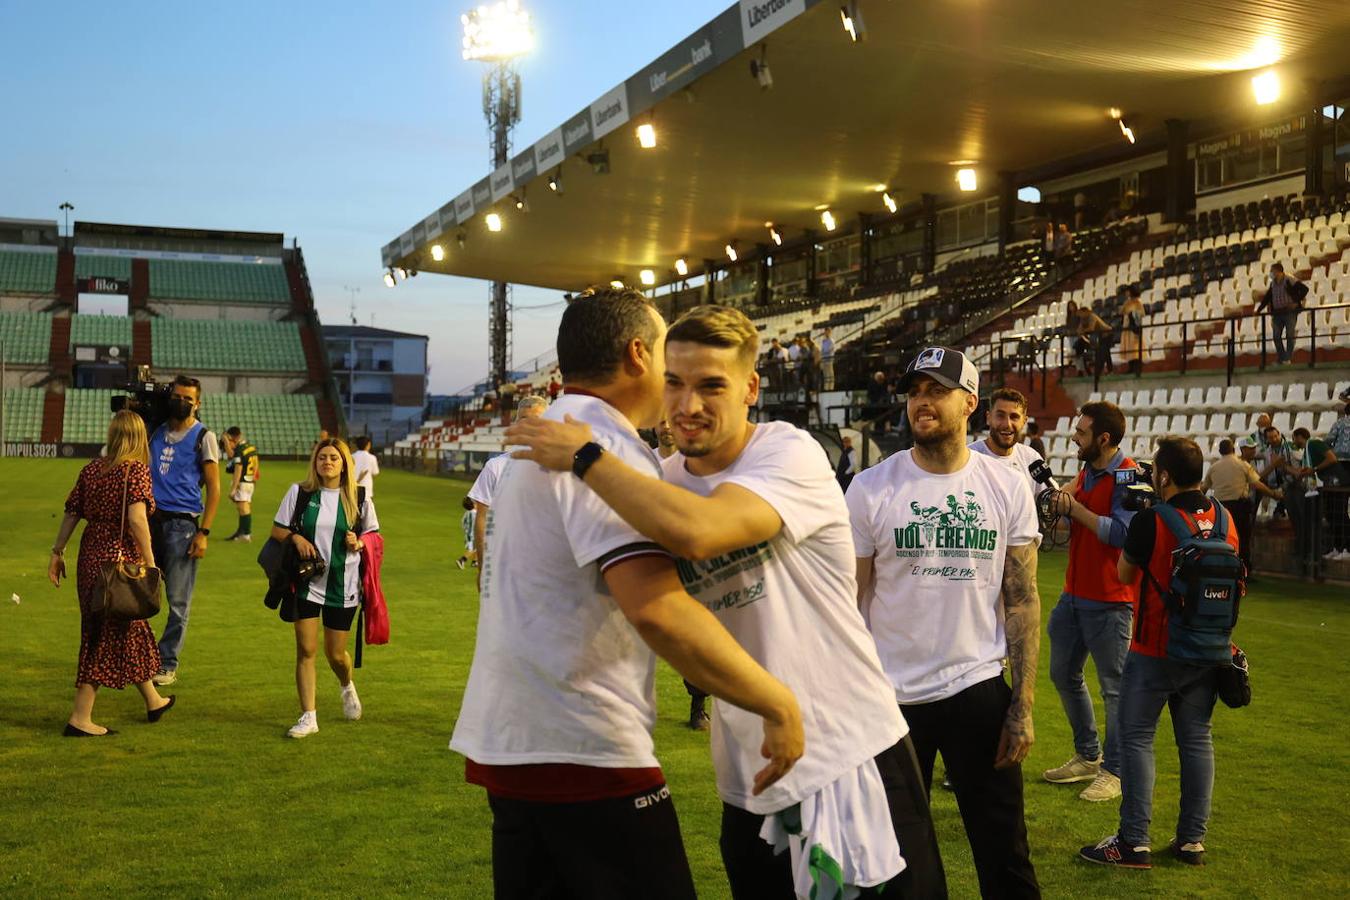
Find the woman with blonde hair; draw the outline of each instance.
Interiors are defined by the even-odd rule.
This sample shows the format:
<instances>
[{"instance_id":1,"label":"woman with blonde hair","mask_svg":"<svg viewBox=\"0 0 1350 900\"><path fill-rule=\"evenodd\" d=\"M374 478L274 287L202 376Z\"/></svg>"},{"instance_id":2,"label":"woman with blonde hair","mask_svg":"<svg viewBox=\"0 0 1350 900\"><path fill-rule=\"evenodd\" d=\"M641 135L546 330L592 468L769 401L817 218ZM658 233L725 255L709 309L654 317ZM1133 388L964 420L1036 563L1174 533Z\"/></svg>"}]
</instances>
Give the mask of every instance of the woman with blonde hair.
<instances>
[{"instance_id":1,"label":"woman with blonde hair","mask_svg":"<svg viewBox=\"0 0 1350 900\"><path fill-rule=\"evenodd\" d=\"M101 565L121 557L125 561L155 567L148 520L155 506L152 494L147 433L143 420L135 413L125 409L113 416L108 430L106 455L84 466L65 503L65 514L51 552L48 575L55 587L66 574L63 550L81 518L88 523L81 537L77 562L77 592L81 617L81 636L74 707L63 734L70 737L108 736L117 732L93 722L92 711L98 687L118 689L134 683L144 699L148 722L155 723L175 704L175 696L161 697L151 680L161 664L158 648L149 624L143 620L123 620L92 612L101 584Z\"/></svg>"},{"instance_id":2,"label":"woman with blonde hair","mask_svg":"<svg viewBox=\"0 0 1350 900\"><path fill-rule=\"evenodd\" d=\"M292 543L300 558L322 560L325 569L297 589L295 603L282 608L283 618L294 623L296 638L296 680L301 716L286 734L299 739L317 732L315 661L320 621L323 627L325 656L340 685L344 716L350 720L360 719L363 710L352 679L352 661L346 645L360 599L360 536L380 529L371 497L358 497L353 461L347 445L338 438L319 440L312 452L308 476L302 484L291 484L278 509L271 535L275 540Z\"/></svg>"}]
</instances>

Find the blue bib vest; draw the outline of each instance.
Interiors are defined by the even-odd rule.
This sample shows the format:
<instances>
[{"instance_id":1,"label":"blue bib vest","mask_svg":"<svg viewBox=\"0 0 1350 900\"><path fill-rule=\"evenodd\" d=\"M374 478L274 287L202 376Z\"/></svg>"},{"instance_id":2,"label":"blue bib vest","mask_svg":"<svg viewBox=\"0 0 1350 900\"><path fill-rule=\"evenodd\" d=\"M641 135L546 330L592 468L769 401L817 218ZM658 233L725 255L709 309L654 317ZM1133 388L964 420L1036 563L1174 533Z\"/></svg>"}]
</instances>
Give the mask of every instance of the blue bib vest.
<instances>
[{"instance_id":1,"label":"blue bib vest","mask_svg":"<svg viewBox=\"0 0 1350 900\"><path fill-rule=\"evenodd\" d=\"M164 425L157 429L150 440L150 451L153 494L157 509L164 512L200 514L204 509L201 495L202 475L197 442L205 426L198 421L187 432L181 441L171 444L167 439L168 427Z\"/></svg>"}]
</instances>

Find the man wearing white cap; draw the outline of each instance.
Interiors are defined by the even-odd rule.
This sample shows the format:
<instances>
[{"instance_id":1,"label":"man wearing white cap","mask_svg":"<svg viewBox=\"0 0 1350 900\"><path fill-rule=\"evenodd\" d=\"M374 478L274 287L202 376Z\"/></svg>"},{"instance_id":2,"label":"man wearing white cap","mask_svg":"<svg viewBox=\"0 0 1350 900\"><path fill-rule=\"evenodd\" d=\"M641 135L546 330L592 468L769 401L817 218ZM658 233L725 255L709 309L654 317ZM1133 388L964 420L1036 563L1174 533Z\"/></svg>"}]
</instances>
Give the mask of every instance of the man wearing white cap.
<instances>
[{"instance_id":1,"label":"man wearing white cap","mask_svg":"<svg viewBox=\"0 0 1350 900\"><path fill-rule=\"evenodd\" d=\"M990 457L971 452L965 443L966 420L977 408L978 374L963 354L947 347L923 349L901 380L915 448L900 452L855 477L846 495L857 558L859 600L907 722L925 780L930 781L936 754L940 752L957 797L984 897L1039 897L1039 889L1028 848L1020 765L1033 743L1032 710L1040 634L1040 604L1036 581L1039 532L1032 496L1019 472ZM1011 688L1001 673L1007 658Z\"/></svg>"}]
</instances>

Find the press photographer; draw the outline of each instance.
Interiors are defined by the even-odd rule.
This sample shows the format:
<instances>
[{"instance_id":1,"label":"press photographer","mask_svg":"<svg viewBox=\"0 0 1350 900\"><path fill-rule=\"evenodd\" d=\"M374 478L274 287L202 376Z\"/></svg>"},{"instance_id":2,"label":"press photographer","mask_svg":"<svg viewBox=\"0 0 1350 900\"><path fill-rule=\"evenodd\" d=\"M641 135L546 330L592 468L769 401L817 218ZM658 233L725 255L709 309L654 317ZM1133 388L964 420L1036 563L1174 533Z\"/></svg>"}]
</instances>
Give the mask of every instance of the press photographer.
<instances>
[{"instance_id":1,"label":"press photographer","mask_svg":"<svg viewBox=\"0 0 1350 900\"><path fill-rule=\"evenodd\" d=\"M1052 784L1092 781L1079 798L1100 803L1120 797L1117 709L1120 679L1129 644L1137 588L1120 580L1116 567L1137 502L1131 499L1137 480L1137 464L1119 449L1125 433L1125 417L1113 403L1099 402L1084 405L1072 436L1084 465L1070 489L1056 493L1053 513L1070 518L1069 558L1064 590L1049 620L1051 678L1058 691L1073 733L1075 755L1063 765L1042 773ZM1106 714L1107 737L1103 753L1092 702L1083 678L1084 665L1090 653L1094 661Z\"/></svg>"},{"instance_id":2,"label":"press photographer","mask_svg":"<svg viewBox=\"0 0 1350 900\"><path fill-rule=\"evenodd\" d=\"M156 509L150 520L154 554L162 570L168 604L168 615L159 643L161 667L153 680L156 685L170 685L176 681L180 652L185 638L198 562L205 554L220 495L218 472L219 446L216 436L195 418L202 400L199 380L180 375L167 388L136 394L137 403L127 405L147 419L159 413L162 406L163 423L154 429L150 442L152 488ZM205 486L205 503L201 494Z\"/></svg>"}]
</instances>

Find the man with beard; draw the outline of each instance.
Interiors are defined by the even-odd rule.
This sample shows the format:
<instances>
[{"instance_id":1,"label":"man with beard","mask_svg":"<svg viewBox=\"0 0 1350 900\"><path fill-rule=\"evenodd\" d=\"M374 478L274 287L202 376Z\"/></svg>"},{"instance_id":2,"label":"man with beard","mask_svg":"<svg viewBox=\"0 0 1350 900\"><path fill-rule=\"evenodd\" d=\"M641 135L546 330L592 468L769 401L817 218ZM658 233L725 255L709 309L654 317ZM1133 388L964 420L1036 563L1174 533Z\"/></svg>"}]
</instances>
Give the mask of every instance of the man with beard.
<instances>
[{"instance_id":1,"label":"man with beard","mask_svg":"<svg viewBox=\"0 0 1350 900\"><path fill-rule=\"evenodd\" d=\"M757 401L760 380L753 367L757 332L745 314L727 307L701 306L681 316L668 333L665 407L680 452L662 462L665 483L606 453L589 468L584 482L638 531L682 557L679 567L684 586L710 609L755 659L787 684L801 700L808 752L785 778L757 797L750 790L750 777L758 764L759 740L744 712L720 701L713 706L712 750L723 811L720 845L734 899L847 894L844 888L886 885L886 897L945 897L945 881L921 777L903 717L857 606L848 513L825 452L808 433L784 422L750 423L747 412ZM519 455L553 468L566 468L588 431L538 420L513 426L507 439L533 448Z\"/></svg>"},{"instance_id":2,"label":"man with beard","mask_svg":"<svg viewBox=\"0 0 1350 900\"><path fill-rule=\"evenodd\" d=\"M958 350L932 346L911 362L898 386L905 392L914 446L857 475L846 496L855 545L859 596L897 700L909 724L925 783L930 783L936 755L941 753L961 810L983 897L1040 897L1039 887L1029 853L1020 766L1034 741L1032 714L1039 642L1039 601L1036 579L1039 532L1032 497L1018 473L965 446L966 421L978 405L977 369ZM950 505L963 497L961 522L926 527L926 512ZM1006 657L1012 686L1001 675Z\"/></svg>"},{"instance_id":3,"label":"man with beard","mask_svg":"<svg viewBox=\"0 0 1350 900\"><path fill-rule=\"evenodd\" d=\"M1136 464L1119 449L1125 430L1125 419L1119 408L1107 401L1084 404L1073 435L1080 461L1086 463L1070 489L1058 494L1056 512L1071 519L1069 555L1063 592L1048 621L1051 679L1057 688L1073 734L1075 753L1064 765L1043 772L1044 780L1058 784L1092 781L1079 795L1082 800L1101 802L1120 798L1120 759L1117 715L1120 679L1129 646L1137 586L1120 580L1117 565L1133 513L1124 507L1128 489L1136 477ZM1091 698L1084 682L1084 665L1090 653L1096 669L1106 716L1106 738L1103 752Z\"/></svg>"},{"instance_id":4,"label":"man with beard","mask_svg":"<svg viewBox=\"0 0 1350 900\"><path fill-rule=\"evenodd\" d=\"M1022 442L1027 421L1027 402L1025 396L1015 389L1003 388L991 393L989 406L986 415L990 432L988 438L970 443L970 450L992 457L1020 474L1035 495L1037 486L1030 472L1031 464L1043 461L1042 457L1030 446Z\"/></svg>"}]
</instances>

